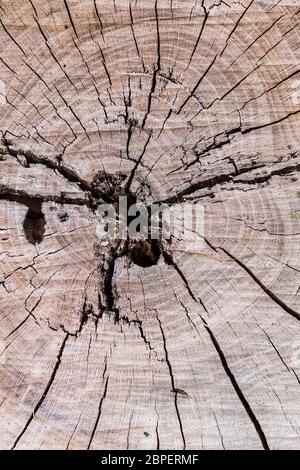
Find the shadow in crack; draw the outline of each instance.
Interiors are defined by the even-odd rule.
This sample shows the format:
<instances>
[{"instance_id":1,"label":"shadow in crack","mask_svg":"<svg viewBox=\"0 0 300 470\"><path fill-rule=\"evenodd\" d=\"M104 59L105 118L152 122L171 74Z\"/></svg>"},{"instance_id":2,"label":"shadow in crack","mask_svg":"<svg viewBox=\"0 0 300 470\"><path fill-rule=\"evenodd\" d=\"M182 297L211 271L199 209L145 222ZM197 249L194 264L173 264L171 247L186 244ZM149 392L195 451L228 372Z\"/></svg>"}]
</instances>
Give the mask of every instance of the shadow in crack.
<instances>
[{"instance_id":1,"label":"shadow in crack","mask_svg":"<svg viewBox=\"0 0 300 470\"><path fill-rule=\"evenodd\" d=\"M131 242L129 249L128 255L131 260L135 264L144 268L152 266L157 264L160 256L160 246L158 240L150 240L139 240L135 242Z\"/></svg>"},{"instance_id":2,"label":"shadow in crack","mask_svg":"<svg viewBox=\"0 0 300 470\"><path fill-rule=\"evenodd\" d=\"M42 206L40 202L36 202L30 204L23 223L23 227L26 238L31 244L37 244L41 243L44 237L45 229L46 222L45 217L42 211Z\"/></svg>"}]
</instances>

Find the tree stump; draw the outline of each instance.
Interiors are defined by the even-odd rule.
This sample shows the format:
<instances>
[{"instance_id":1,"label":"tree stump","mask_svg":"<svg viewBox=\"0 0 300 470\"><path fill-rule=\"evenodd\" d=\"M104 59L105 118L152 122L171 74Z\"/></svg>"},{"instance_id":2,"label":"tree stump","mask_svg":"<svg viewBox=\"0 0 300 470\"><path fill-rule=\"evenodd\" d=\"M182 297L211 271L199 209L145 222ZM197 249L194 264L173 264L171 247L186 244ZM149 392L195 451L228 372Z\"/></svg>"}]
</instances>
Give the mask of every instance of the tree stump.
<instances>
[{"instance_id":1,"label":"tree stump","mask_svg":"<svg viewBox=\"0 0 300 470\"><path fill-rule=\"evenodd\" d=\"M3 0L0 4L0 116L0 307L0 444L3 449L291 449L300 447L300 255L300 192L299 188L300 140L299 2L295 0L172 0L25 0ZM149 206L159 202L180 206L188 203L204 210L204 231L195 250L187 250L180 239L158 243L115 240L104 245L97 235L97 208L102 202L114 204L120 194Z\"/></svg>"}]
</instances>

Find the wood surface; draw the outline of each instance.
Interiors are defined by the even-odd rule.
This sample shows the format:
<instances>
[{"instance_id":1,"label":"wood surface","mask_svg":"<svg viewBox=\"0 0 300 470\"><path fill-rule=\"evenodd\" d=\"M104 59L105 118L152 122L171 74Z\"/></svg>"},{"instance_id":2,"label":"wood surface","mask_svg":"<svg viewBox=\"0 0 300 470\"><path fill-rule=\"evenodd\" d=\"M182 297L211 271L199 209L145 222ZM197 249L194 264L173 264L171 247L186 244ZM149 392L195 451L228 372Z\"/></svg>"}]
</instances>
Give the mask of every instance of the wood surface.
<instances>
[{"instance_id":1,"label":"wood surface","mask_svg":"<svg viewBox=\"0 0 300 470\"><path fill-rule=\"evenodd\" d=\"M300 137L299 0L1 0L0 9L0 448L7 449L300 449ZM114 203L119 194L127 195L149 206L155 202L178 204L191 203L204 209L204 234L196 251L185 250L179 240L159 245L158 259L144 268L145 246L138 255L128 240L101 244L97 235L97 206L104 201Z\"/></svg>"}]
</instances>

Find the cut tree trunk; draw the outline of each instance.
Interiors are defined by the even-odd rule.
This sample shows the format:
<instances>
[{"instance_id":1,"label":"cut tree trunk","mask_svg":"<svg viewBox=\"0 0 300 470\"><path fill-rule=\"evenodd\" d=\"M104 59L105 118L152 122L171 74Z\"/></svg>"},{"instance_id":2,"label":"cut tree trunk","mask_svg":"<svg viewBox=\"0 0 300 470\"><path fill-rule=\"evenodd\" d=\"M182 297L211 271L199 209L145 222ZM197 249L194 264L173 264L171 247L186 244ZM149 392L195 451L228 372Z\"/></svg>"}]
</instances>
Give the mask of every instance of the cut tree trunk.
<instances>
[{"instance_id":1,"label":"cut tree trunk","mask_svg":"<svg viewBox=\"0 0 300 470\"><path fill-rule=\"evenodd\" d=\"M0 138L0 446L4 449L292 449L300 448L300 192L298 171L300 167L300 41L298 0L172 0L1 0L0 5ZM187 249L184 241L175 238L160 242L113 239L104 244L98 234L98 206L104 202L116 206L120 195L147 205L162 202L181 207L188 203L204 211L204 230L193 250Z\"/></svg>"}]
</instances>

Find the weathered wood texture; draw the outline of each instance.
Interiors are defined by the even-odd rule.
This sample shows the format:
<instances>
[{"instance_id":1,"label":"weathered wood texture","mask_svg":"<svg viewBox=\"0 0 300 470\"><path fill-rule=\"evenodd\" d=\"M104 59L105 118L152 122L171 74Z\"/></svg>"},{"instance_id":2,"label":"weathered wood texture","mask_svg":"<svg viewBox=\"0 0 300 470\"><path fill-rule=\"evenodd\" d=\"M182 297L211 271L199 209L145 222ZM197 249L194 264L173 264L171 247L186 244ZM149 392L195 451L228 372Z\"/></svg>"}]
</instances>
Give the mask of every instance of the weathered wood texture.
<instances>
[{"instance_id":1,"label":"weathered wood texture","mask_svg":"<svg viewBox=\"0 0 300 470\"><path fill-rule=\"evenodd\" d=\"M300 194L299 190L300 142L299 0L284 0L52 0L4 0L0 2L1 153L0 158L0 446L4 449L223 449L300 448L300 243ZM123 190L130 179L130 189L140 201L192 202L205 207L205 240L196 252L186 252L173 243L154 266L143 268L130 261L127 252L119 252L117 245L100 247L96 232L95 206L106 196L111 199L109 186ZM104 189L96 178L104 174L110 179Z\"/></svg>"}]
</instances>

